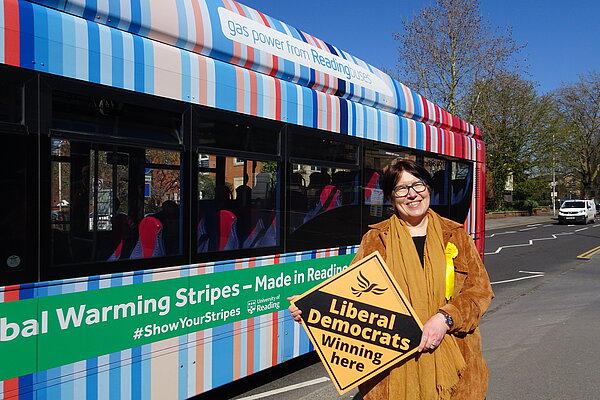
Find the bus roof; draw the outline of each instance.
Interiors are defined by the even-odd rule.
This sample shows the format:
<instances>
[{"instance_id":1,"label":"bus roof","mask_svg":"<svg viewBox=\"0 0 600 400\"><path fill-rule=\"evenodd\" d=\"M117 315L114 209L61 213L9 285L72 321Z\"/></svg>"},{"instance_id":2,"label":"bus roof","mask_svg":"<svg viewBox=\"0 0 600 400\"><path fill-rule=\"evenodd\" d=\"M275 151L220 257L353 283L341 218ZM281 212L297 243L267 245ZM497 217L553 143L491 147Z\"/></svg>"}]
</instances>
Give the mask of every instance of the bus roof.
<instances>
[{"instance_id":1,"label":"bus roof","mask_svg":"<svg viewBox=\"0 0 600 400\"><path fill-rule=\"evenodd\" d=\"M148 0L138 0L139 8L128 2L118 2L118 7L111 6L107 3L85 0L28 0L50 7L102 24L248 69L355 102L360 103L446 130L480 139L479 128L454 116L383 72L333 45L321 40L254 9L231 0L183 0L175 2L160 2Z\"/></svg>"}]
</instances>

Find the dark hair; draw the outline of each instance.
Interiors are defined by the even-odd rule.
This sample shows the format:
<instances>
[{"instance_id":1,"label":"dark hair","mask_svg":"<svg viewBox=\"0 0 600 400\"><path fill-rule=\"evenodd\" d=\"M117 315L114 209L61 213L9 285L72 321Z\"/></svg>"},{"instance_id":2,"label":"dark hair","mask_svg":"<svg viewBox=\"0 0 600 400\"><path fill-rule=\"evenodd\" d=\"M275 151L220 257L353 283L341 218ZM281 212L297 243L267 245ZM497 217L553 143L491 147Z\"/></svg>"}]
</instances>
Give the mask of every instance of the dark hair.
<instances>
[{"instance_id":1,"label":"dark hair","mask_svg":"<svg viewBox=\"0 0 600 400\"><path fill-rule=\"evenodd\" d=\"M402 159L390 165L389 167L385 168L381 183L385 198L390 198L393 190L398 180L403 172L407 172L419 179L424 181L430 191L432 186L432 179L430 173L424 168L413 161L408 159Z\"/></svg>"}]
</instances>

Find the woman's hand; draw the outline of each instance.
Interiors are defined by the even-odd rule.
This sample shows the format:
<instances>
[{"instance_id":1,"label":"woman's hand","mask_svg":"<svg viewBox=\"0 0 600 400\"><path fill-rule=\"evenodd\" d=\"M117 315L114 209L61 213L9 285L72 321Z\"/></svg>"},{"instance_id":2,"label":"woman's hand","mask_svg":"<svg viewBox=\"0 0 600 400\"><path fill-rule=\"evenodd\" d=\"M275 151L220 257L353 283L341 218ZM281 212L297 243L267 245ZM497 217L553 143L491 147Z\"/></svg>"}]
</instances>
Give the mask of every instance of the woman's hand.
<instances>
[{"instance_id":1,"label":"woman's hand","mask_svg":"<svg viewBox=\"0 0 600 400\"><path fill-rule=\"evenodd\" d=\"M431 351L439 346L449 328L446 322L445 316L441 313L437 313L428 320L425 324L423 330L421 341L418 348L419 352L430 350Z\"/></svg>"},{"instance_id":2,"label":"woman's hand","mask_svg":"<svg viewBox=\"0 0 600 400\"><path fill-rule=\"evenodd\" d=\"M288 309L291 314L293 318L296 322L300 323L302 322L301 317L302 312L299 308L294 305L289 305ZM289 297L286 299L290 302L299 297L299 295L294 295Z\"/></svg>"}]
</instances>

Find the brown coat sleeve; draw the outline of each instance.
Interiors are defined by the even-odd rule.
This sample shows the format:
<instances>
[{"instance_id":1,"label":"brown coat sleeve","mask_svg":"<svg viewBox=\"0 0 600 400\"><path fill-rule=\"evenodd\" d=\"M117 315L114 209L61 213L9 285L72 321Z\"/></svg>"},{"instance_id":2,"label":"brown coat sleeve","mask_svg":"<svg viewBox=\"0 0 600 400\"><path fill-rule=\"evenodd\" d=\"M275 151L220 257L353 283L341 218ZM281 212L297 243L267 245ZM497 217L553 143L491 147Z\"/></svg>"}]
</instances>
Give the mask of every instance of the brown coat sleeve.
<instances>
[{"instance_id":1,"label":"brown coat sleeve","mask_svg":"<svg viewBox=\"0 0 600 400\"><path fill-rule=\"evenodd\" d=\"M461 229L456 229L448 240L457 246L459 253L454 260L455 270L455 286L454 295L448 303L440 309L452 316L454 322L453 333L466 333L475 330L493 298L493 293L487 272L471 237Z\"/></svg>"}]
</instances>

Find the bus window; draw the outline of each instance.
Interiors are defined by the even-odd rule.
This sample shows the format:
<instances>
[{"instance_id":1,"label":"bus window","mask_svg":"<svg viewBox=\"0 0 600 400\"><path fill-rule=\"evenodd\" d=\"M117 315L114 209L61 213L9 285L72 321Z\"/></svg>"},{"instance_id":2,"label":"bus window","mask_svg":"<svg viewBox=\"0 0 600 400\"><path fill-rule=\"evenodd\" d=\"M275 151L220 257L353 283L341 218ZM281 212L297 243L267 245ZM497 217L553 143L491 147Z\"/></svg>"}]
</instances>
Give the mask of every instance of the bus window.
<instances>
[{"instance_id":1,"label":"bus window","mask_svg":"<svg viewBox=\"0 0 600 400\"><path fill-rule=\"evenodd\" d=\"M360 218L352 219L360 212L359 203L359 176L358 169L342 168L334 168L317 165L299 164L293 164L289 188L288 214L291 249L296 250L316 249L326 246L335 240L338 245L352 244L359 240L360 224L349 225L349 220L359 222Z\"/></svg>"},{"instance_id":2,"label":"bus window","mask_svg":"<svg viewBox=\"0 0 600 400\"><path fill-rule=\"evenodd\" d=\"M452 162L452 167L450 183L450 213L449 218L460 223L464 223L467 217L471 204L473 180L473 169L471 164L459 162Z\"/></svg>"},{"instance_id":3,"label":"bus window","mask_svg":"<svg viewBox=\"0 0 600 400\"><path fill-rule=\"evenodd\" d=\"M101 145L56 138L51 143L52 164L51 173L51 257L53 265L155 257L182 254L181 215L179 208L180 192L180 154L176 151L153 149L134 149L121 146Z\"/></svg>"},{"instance_id":4,"label":"bus window","mask_svg":"<svg viewBox=\"0 0 600 400\"><path fill-rule=\"evenodd\" d=\"M364 189L363 194L365 207L362 214L363 223L362 227L364 232L368 229L368 225L374 224L390 217L392 212L392 208L389 199L385 198L381 186L381 181L385 168L397 160L402 159L409 159L416 162L416 156L412 154L390 149L386 147L365 148L363 179L364 183Z\"/></svg>"},{"instance_id":5,"label":"bus window","mask_svg":"<svg viewBox=\"0 0 600 400\"><path fill-rule=\"evenodd\" d=\"M198 198L197 249L198 253L276 246L280 244L279 191L279 162L204 154L200 154L198 160Z\"/></svg>"}]
</instances>

